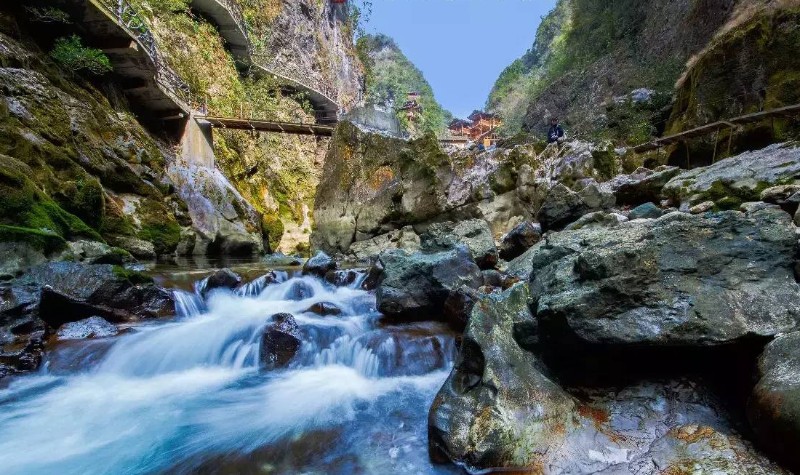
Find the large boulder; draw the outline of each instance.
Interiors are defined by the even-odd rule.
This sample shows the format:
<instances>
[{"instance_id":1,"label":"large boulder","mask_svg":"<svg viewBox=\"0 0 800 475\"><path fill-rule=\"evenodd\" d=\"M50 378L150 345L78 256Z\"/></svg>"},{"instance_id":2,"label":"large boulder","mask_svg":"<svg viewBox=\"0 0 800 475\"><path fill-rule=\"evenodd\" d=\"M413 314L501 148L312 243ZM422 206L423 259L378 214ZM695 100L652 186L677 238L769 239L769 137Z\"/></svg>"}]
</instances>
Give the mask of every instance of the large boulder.
<instances>
[{"instance_id":1,"label":"large boulder","mask_svg":"<svg viewBox=\"0 0 800 475\"><path fill-rule=\"evenodd\" d=\"M351 243L348 253L359 260L371 260L376 258L382 252L393 249L399 249L410 252L415 252L420 250L421 246L420 238L411 226L406 226L398 230L394 230L365 240Z\"/></svg>"},{"instance_id":2,"label":"large boulder","mask_svg":"<svg viewBox=\"0 0 800 475\"><path fill-rule=\"evenodd\" d=\"M665 185L663 192L677 204L691 206L708 201L714 201L718 206L733 210L745 202L759 201L763 191L776 185L792 184L800 179L800 148L778 144L756 151L749 152L717 162L713 165L684 172L674 177Z\"/></svg>"},{"instance_id":3,"label":"large boulder","mask_svg":"<svg viewBox=\"0 0 800 475\"><path fill-rule=\"evenodd\" d=\"M349 122L341 122L337 128L328 151L321 180L317 188L314 212L315 229L311 237L313 247L331 253L347 253L352 243L390 232L404 225L427 221L441 213L445 199L443 194L445 177L438 172L449 166L448 159L432 136L409 141L363 132Z\"/></svg>"},{"instance_id":4,"label":"large boulder","mask_svg":"<svg viewBox=\"0 0 800 475\"><path fill-rule=\"evenodd\" d=\"M779 456L792 470L800 470L800 454L797 450L800 445L800 331L779 337L768 345L759 359L760 380L754 389L748 405L748 417L754 431L762 446Z\"/></svg>"},{"instance_id":5,"label":"large boulder","mask_svg":"<svg viewBox=\"0 0 800 475\"><path fill-rule=\"evenodd\" d=\"M797 239L791 217L777 207L756 208L751 212L727 212L692 215L676 212L655 220L641 220L623 223L613 228L590 228L553 234L520 258L515 269L526 263L530 274L533 308L540 324L554 334L590 343L674 345L716 345L754 336L768 337L797 328L800 317L800 288L794 279L793 266Z\"/></svg>"},{"instance_id":6,"label":"large boulder","mask_svg":"<svg viewBox=\"0 0 800 475\"><path fill-rule=\"evenodd\" d=\"M429 453L434 462L455 462L473 473L497 471L515 473L558 474L667 473L707 473L788 474L758 452L737 433L734 423L726 418L726 412L707 387L692 380L642 381L624 388L604 389L580 388L580 400L571 396L547 375L547 368L535 353L540 331L528 307L529 295L526 284L518 284L504 293L485 296L474 307L453 370L434 400L428 417Z\"/></svg>"},{"instance_id":7,"label":"large boulder","mask_svg":"<svg viewBox=\"0 0 800 475\"><path fill-rule=\"evenodd\" d=\"M525 221L515 227L502 237L499 254L500 258L509 261L517 257L541 240L542 234L541 224Z\"/></svg>"},{"instance_id":8,"label":"large boulder","mask_svg":"<svg viewBox=\"0 0 800 475\"><path fill-rule=\"evenodd\" d=\"M540 372L535 357L521 348L514 339L515 327L535 326L535 321L528 308L528 288L526 284L518 284L502 294L489 295L476 304L470 317L453 370L431 406L428 419L429 449L432 460L441 463L449 460L466 465L471 469L536 466L540 454L562 441L567 429L573 427L573 413L576 403L566 392Z\"/></svg>"},{"instance_id":9,"label":"large boulder","mask_svg":"<svg viewBox=\"0 0 800 475\"><path fill-rule=\"evenodd\" d=\"M586 214L611 208L615 203L614 196L607 191L601 189L594 183L590 183L577 192L560 183L556 183L549 191L542 205L537 214L537 219L545 231L561 229Z\"/></svg>"},{"instance_id":10,"label":"large boulder","mask_svg":"<svg viewBox=\"0 0 800 475\"><path fill-rule=\"evenodd\" d=\"M262 337L260 351L260 360L263 368L269 370L286 367L294 357L302 344L299 328L293 316L287 313L282 313L271 316L271 321L265 329Z\"/></svg>"},{"instance_id":11,"label":"large boulder","mask_svg":"<svg viewBox=\"0 0 800 475\"><path fill-rule=\"evenodd\" d=\"M338 266L335 260L325 253L320 250L318 253L307 261L303 267L303 274L312 275L322 278L324 278L327 273L336 270Z\"/></svg>"},{"instance_id":12,"label":"large boulder","mask_svg":"<svg viewBox=\"0 0 800 475\"><path fill-rule=\"evenodd\" d=\"M117 266L107 265L89 265L65 262L58 262L34 267L16 281L14 285L25 286L42 295L38 311L40 317L55 329L65 323L81 320L94 316L100 316L111 322L128 322L142 319L163 317L174 315L174 302L170 293L155 286L150 279L141 274Z\"/></svg>"},{"instance_id":13,"label":"large boulder","mask_svg":"<svg viewBox=\"0 0 800 475\"><path fill-rule=\"evenodd\" d=\"M638 206L650 202L660 202L663 198L662 189L672 178L681 173L681 169L677 167L669 167L665 166L652 170L645 168L640 168L630 175L620 175L603 184L603 188L608 190L615 195L617 205L624 206Z\"/></svg>"},{"instance_id":14,"label":"large boulder","mask_svg":"<svg viewBox=\"0 0 800 475\"><path fill-rule=\"evenodd\" d=\"M462 291L462 285L475 290L483 284L483 277L479 268L474 262L465 246L459 246L452 250L435 253L423 253L407 254L402 251L391 251L381 254L379 260L383 275L376 292L377 309L390 320L407 321L432 320L443 320L445 301ZM451 322L456 328L463 324L463 319L459 315L458 321Z\"/></svg>"},{"instance_id":15,"label":"large boulder","mask_svg":"<svg viewBox=\"0 0 800 475\"><path fill-rule=\"evenodd\" d=\"M427 252L436 252L451 249L463 244L467 247L472 257L481 269L493 268L498 262L498 253L492 233L486 221L478 219L464 221L437 223L431 225L421 237L422 251Z\"/></svg>"}]
</instances>

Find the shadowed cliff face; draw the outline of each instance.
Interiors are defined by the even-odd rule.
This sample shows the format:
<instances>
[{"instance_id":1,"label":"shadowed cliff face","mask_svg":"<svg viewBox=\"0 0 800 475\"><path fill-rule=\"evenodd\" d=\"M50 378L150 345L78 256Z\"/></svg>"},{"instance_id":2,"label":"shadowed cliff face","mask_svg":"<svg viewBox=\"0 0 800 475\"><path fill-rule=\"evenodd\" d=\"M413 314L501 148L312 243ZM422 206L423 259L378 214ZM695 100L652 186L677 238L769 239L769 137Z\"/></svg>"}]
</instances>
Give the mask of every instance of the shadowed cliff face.
<instances>
[{"instance_id":1,"label":"shadowed cliff face","mask_svg":"<svg viewBox=\"0 0 800 475\"><path fill-rule=\"evenodd\" d=\"M301 78L333 86L337 92L339 105L349 108L361 99L361 90L362 66L354 52L352 38L353 33L348 22L346 6L334 6L330 1L320 2L313 0L285 0L275 9L276 14L266 26L269 31L253 31L263 44L265 52L279 64L289 67Z\"/></svg>"}]
</instances>

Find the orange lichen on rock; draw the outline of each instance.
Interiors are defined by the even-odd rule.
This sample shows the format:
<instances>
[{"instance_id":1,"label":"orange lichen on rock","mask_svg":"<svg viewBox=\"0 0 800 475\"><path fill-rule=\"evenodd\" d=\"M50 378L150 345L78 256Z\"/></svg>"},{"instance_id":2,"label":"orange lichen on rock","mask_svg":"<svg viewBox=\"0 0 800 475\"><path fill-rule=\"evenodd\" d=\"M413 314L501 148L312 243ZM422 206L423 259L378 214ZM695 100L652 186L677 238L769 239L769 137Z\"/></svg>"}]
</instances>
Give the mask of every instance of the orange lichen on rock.
<instances>
[{"instance_id":1,"label":"orange lichen on rock","mask_svg":"<svg viewBox=\"0 0 800 475\"><path fill-rule=\"evenodd\" d=\"M376 191L395 178L394 172L392 168L388 166L383 166L376 169L373 173L371 177L369 178L368 185L372 190Z\"/></svg>"}]
</instances>

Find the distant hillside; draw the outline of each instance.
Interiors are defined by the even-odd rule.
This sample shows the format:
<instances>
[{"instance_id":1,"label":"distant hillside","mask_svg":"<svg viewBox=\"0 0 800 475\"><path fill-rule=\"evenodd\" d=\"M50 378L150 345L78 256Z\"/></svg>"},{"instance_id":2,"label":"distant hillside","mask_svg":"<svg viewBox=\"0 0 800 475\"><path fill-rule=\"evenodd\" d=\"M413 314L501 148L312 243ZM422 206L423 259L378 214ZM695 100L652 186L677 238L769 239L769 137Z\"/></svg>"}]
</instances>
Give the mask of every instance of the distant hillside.
<instances>
[{"instance_id":1,"label":"distant hillside","mask_svg":"<svg viewBox=\"0 0 800 475\"><path fill-rule=\"evenodd\" d=\"M559 2L554 10L544 17L536 33L536 38L532 47L520 58L516 60L502 72L491 91L486 104L486 110L497 113L503 116L506 130L517 131L521 129L523 120L534 89L547 71L545 67L553 53L563 47L564 31L568 29L568 23L571 18L571 0L565 0Z\"/></svg>"},{"instance_id":2,"label":"distant hillside","mask_svg":"<svg viewBox=\"0 0 800 475\"><path fill-rule=\"evenodd\" d=\"M407 131L413 133L426 132L441 133L452 116L448 111L444 110L436 100L432 89L420 70L405 56L393 39L387 36L379 34L362 36L357 43L357 50L366 70L366 103L395 111L403 126ZM398 110L404 104L408 91L416 91L420 93L420 102L423 108L421 119L415 124L409 124L407 117Z\"/></svg>"},{"instance_id":3,"label":"distant hillside","mask_svg":"<svg viewBox=\"0 0 800 475\"><path fill-rule=\"evenodd\" d=\"M655 2L639 0L620 0L613 2L597 0L559 0L554 11L544 18L537 32L533 47L501 74L487 102L488 109L504 116L510 133L521 130L537 133L543 132L550 116L559 115L572 133L597 138L607 138L622 142L636 142L660 133L664 128L675 83L689 58L704 48L743 0L677 0L669 2ZM625 100L624 96L643 88L653 91L645 103Z\"/></svg>"}]
</instances>

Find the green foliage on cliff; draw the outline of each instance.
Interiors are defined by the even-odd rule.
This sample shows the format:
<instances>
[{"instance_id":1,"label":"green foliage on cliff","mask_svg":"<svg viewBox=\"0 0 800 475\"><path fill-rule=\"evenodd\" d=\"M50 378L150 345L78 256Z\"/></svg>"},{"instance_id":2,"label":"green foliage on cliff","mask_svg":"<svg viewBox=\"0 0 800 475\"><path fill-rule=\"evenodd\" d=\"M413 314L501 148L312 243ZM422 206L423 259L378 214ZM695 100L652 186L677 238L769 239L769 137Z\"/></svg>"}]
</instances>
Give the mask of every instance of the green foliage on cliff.
<instances>
[{"instance_id":1,"label":"green foliage on cliff","mask_svg":"<svg viewBox=\"0 0 800 475\"><path fill-rule=\"evenodd\" d=\"M701 2L682 0L666 4L636 0L619 0L612 2L593 0L559 0L554 10L541 21L533 47L521 58L510 65L500 76L487 101L487 109L500 114L504 119L506 132L510 135L523 130L541 135L546 131L548 119L553 115L561 117L570 135L593 139L608 139L622 143L638 143L662 132L664 125L663 101L645 108L614 104L614 99L641 88L651 89L661 94L670 94L689 57L708 43L718 29L726 20L737 1L711 0Z\"/></svg>"},{"instance_id":2,"label":"green foliage on cliff","mask_svg":"<svg viewBox=\"0 0 800 475\"><path fill-rule=\"evenodd\" d=\"M510 135L520 131L529 100L536 92L553 56L562 55L563 44L569 30L572 16L572 0L563 0L558 2L554 10L542 19L536 33L534 45L520 58L516 60L501 73L490 92L486 105L486 110L497 113L504 119L503 129Z\"/></svg>"},{"instance_id":3,"label":"green foliage on cliff","mask_svg":"<svg viewBox=\"0 0 800 475\"><path fill-rule=\"evenodd\" d=\"M65 240L85 238L103 241L99 234L74 215L64 210L42 191L36 185L30 178L32 171L23 163L10 157L0 155L0 241L23 241L30 242L36 247L49 252L62 248Z\"/></svg>"},{"instance_id":4,"label":"green foliage on cliff","mask_svg":"<svg viewBox=\"0 0 800 475\"><path fill-rule=\"evenodd\" d=\"M674 134L706 124L746 114L780 108L800 103L800 58L796 53L800 45L800 8L774 7L755 10L751 16L740 21L736 27L720 35L694 59L678 85L675 105L667 127L666 134ZM671 150L670 162L681 165L695 165L771 144L800 138L800 122L791 116L777 115L693 140Z\"/></svg>"},{"instance_id":5,"label":"green foliage on cliff","mask_svg":"<svg viewBox=\"0 0 800 475\"><path fill-rule=\"evenodd\" d=\"M78 36L72 35L73 36L58 39L55 44L53 49L50 54L55 60L67 68L77 72L87 72L94 75L102 75L112 71L112 66L108 57L99 49L85 47Z\"/></svg>"},{"instance_id":6,"label":"green foliage on cliff","mask_svg":"<svg viewBox=\"0 0 800 475\"><path fill-rule=\"evenodd\" d=\"M200 16L190 14L188 0L172 0L170 7L155 0L136 0L148 17L171 66L190 86L194 94L205 99L214 115L254 117L268 120L310 122L314 120L310 105L302 94L287 96L278 80L269 75L242 76L215 25ZM273 249L277 248L286 229L300 226L306 219L303 209L312 208L318 172L314 167L318 144L315 138L268 134L250 134L239 131L216 131L214 141L217 163L231 182L249 203L262 214L261 230ZM267 43L277 17L287 13L282 2L275 0L242 0L241 5L250 28L251 39L257 49ZM169 243L178 237L176 230L148 227L156 239Z\"/></svg>"},{"instance_id":7,"label":"green foliage on cliff","mask_svg":"<svg viewBox=\"0 0 800 475\"><path fill-rule=\"evenodd\" d=\"M393 105L402 124L408 130L412 127L423 133L427 132L437 134L441 133L452 118L451 114L443 109L436 100L432 89L420 70L406 57L392 39L384 35L366 35L358 39L356 46L358 54L366 70L366 103L384 106ZM406 102L407 92L415 91L420 94L420 101L423 111L416 124L409 124L406 114L398 110Z\"/></svg>"}]
</instances>

